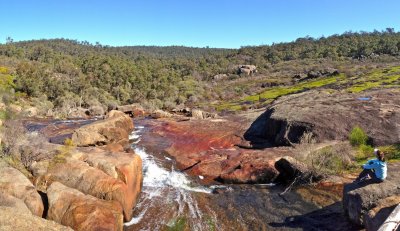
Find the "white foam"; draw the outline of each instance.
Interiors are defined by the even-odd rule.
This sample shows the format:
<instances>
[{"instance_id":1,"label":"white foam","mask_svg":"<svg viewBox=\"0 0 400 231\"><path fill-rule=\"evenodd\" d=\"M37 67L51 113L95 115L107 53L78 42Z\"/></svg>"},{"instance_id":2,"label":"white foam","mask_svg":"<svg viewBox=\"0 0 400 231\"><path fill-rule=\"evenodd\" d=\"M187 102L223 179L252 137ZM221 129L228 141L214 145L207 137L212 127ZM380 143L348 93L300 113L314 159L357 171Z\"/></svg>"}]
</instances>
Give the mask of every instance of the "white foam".
<instances>
[{"instance_id":1,"label":"white foam","mask_svg":"<svg viewBox=\"0 0 400 231\"><path fill-rule=\"evenodd\" d=\"M131 225L139 223L141 219L142 219L145 214L147 210L147 208L145 208L138 216L134 217L128 222L124 223L125 226L131 226Z\"/></svg>"},{"instance_id":2,"label":"white foam","mask_svg":"<svg viewBox=\"0 0 400 231\"><path fill-rule=\"evenodd\" d=\"M152 187L171 187L183 189L190 191L206 193L211 193L211 190L205 187L199 186L196 187L192 186L191 187L192 183L184 173L177 171L173 170L173 169L169 171L163 168L158 165L153 157L146 153L146 151L142 148L136 147L135 152L142 158L143 164L143 172L144 176L143 181L143 186Z\"/></svg>"}]
</instances>

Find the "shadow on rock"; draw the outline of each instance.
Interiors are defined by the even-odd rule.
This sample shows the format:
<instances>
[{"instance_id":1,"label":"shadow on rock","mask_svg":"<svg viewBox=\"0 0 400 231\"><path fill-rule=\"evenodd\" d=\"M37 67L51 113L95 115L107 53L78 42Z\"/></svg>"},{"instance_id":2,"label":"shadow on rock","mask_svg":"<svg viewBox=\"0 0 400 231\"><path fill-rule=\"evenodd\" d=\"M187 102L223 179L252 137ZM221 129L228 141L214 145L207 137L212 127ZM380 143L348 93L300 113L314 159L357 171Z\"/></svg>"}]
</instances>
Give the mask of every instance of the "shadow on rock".
<instances>
[{"instance_id":1,"label":"shadow on rock","mask_svg":"<svg viewBox=\"0 0 400 231\"><path fill-rule=\"evenodd\" d=\"M362 228L351 223L345 216L343 212L342 207L340 202L336 202L336 203L303 215L294 216L288 217L281 223L274 222L268 223L271 227L279 229L300 228L304 230L319 230L317 231L326 230L361 230Z\"/></svg>"},{"instance_id":2,"label":"shadow on rock","mask_svg":"<svg viewBox=\"0 0 400 231\"><path fill-rule=\"evenodd\" d=\"M260 149L279 146L289 146L294 143L298 143L304 133L312 131L312 125L304 122L292 121L276 116L275 109L273 108L268 109L254 121L248 129L244 134L244 139L249 142L251 148Z\"/></svg>"}]
</instances>

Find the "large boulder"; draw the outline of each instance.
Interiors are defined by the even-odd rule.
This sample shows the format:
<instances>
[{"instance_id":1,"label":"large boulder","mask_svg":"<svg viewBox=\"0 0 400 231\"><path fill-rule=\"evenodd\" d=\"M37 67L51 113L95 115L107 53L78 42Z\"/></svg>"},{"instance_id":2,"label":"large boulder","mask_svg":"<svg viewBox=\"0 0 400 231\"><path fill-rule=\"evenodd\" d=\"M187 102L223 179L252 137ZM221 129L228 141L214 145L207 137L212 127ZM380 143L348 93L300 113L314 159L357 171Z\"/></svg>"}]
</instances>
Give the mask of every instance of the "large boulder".
<instances>
[{"instance_id":1,"label":"large boulder","mask_svg":"<svg viewBox=\"0 0 400 231\"><path fill-rule=\"evenodd\" d=\"M101 200L92 196L86 195L79 191L68 187L58 182L54 182L49 187L47 191L49 205L49 209L47 217L49 219L70 227L77 231L106 230L112 231L117 230L123 230L123 218L121 205L115 201L109 201Z\"/></svg>"},{"instance_id":2,"label":"large boulder","mask_svg":"<svg viewBox=\"0 0 400 231\"><path fill-rule=\"evenodd\" d=\"M294 158L289 156L286 156L281 158L275 163L275 167L279 173L278 179L277 180L287 183L291 183L294 181L301 184L304 183L309 183L321 180L323 176L318 174L314 171L313 171L306 165L298 160Z\"/></svg>"},{"instance_id":3,"label":"large boulder","mask_svg":"<svg viewBox=\"0 0 400 231\"><path fill-rule=\"evenodd\" d=\"M345 212L349 218L352 222L358 225L364 225L364 215L368 214L369 211L377 206L381 202L387 198L391 196L400 196L400 180L397 175L399 164L390 164L389 166L388 175L387 179L382 183L376 184L368 184L368 182L362 183L353 183L345 185L343 191L343 207ZM383 205L379 207L383 207Z\"/></svg>"},{"instance_id":4,"label":"large boulder","mask_svg":"<svg viewBox=\"0 0 400 231\"><path fill-rule=\"evenodd\" d=\"M113 110L109 112L109 113L104 120L98 121L81 127L75 130L72 136L72 141L75 145L80 146L88 146L103 145L111 143L119 143L125 146L128 142L128 135L132 132L133 128L133 123L131 118L127 115L122 112Z\"/></svg>"},{"instance_id":5,"label":"large boulder","mask_svg":"<svg viewBox=\"0 0 400 231\"><path fill-rule=\"evenodd\" d=\"M117 106L117 110L120 111L124 112L126 114L130 115L131 117L135 117L144 116L146 113L143 107L139 104L131 104L129 105L125 105Z\"/></svg>"},{"instance_id":6,"label":"large boulder","mask_svg":"<svg viewBox=\"0 0 400 231\"><path fill-rule=\"evenodd\" d=\"M88 110L90 115L93 116L103 116L105 113L104 108L102 106L96 105L98 106L91 106Z\"/></svg>"},{"instance_id":7,"label":"large boulder","mask_svg":"<svg viewBox=\"0 0 400 231\"><path fill-rule=\"evenodd\" d=\"M239 65L239 74L242 74L249 75L257 73L257 67L254 65Z\"/></svg>"},{"instance_id":8,"label":"large boulder","mask_svg":"<svg viewBox=\"0 0 400 231\"><path fill-rule=\"evenodd\" d=\"M18 212L18 214L31 214L31 212L26 205L22 200L10 195L3 192L0 192L0 207L8 207L16 209Z\"/></svg>"},{"instance_id":9,"label":"large boulder","mask_svg":"<svg viewBox=\"0 0 400 231\"><path fill-rule=\"evenodd\" d=\"M21 212L21 210L17 208L5 206L0 206L0 230L5 231L33 231L31 230L40 231L74 231L69 227L67 227L52 221L47 220L37 216L33 215L29 212Z\"/></svg>"},{"instance_id":10,"label":"large boulder","mask_svg":"<svg viewBox=\"0 0 400 231\"><path fill-rule=\"evenodd\" d=\"M46 193L48 187L54 182L59 182L71 188L77 189L83 193L91 195L98 198L113 201L120 203L123 209L125 220L129 221L132 217L132 210L136 204L141 188L142 177L141 168L141 158L134 154L102 152L95 152L88 154L77 152L69 158L63 160L61 159L57 162L53 161L49 167L45 175L38 176L35 182L38 189Z\"/></svg>"},{"instance_id":11,"label":"large boulder","mask_svg":"<svg viewBox=\"0 0 400 231\"><path fill-rule=\"evenodd\" d=\"M43 215L44 207L41 197L33 185L26 176L16 169L8 166L4 163L0 161L0 191L4 196L4 194L20 199L33 214L40 217ZM5 195L3 198L8 200L11 198Z\"/></svg>"},{"instance_id":12,"label":"large boulder","mask_svg":"<svg viewBox=\"0 0 400 231\"><path fill-rule=\"evenodd\" d=\"M288 145L299 142L304 133L312 133L318 142L322 142L326 140L347 140L351 130L357 125L364 129L374 145L384 145L396 143L400 143L400 130L397 128L400 123L400 107L395 106L400 104L400 89L383 89L368 92L368 96L366 93L353 94L340 92L335 93L313 90L298 94L291 95L280 98L257 119L246 132L244 136L245 139L254 142L260 141L271 144L275 146Z\"/></svg>"},{"instance_id":13,"label":"large boulder","mask_svg":"<svg viewBox=\"0 0 400 231\"><path fill-rule=\"evenodd\" d=\"M157 119L164 118L168 118L172 117L172 114L168 112L161 110L155 110L151 115L152 118Z\"/></svg>"}]
</instances>

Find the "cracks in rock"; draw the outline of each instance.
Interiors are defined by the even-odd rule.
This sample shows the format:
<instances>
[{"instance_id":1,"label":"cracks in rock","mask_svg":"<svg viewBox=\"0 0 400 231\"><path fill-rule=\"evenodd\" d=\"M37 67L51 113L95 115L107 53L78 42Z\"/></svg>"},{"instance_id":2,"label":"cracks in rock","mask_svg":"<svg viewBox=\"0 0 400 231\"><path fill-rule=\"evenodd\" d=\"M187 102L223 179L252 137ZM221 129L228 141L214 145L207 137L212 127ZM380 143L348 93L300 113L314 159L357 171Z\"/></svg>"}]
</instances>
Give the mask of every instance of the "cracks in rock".
<instances>
[{"instance_id":1,"label":"cracks in rock","mask_svg":"<svg viewBox=\"0 0 400 231\"><path fill-rule=\"evenodd\" d=\"M181 170L181 172L184 172L189 170L201 163L201 161L200 161L196 162L196 163Z\"/></svg>"}]
</instances>

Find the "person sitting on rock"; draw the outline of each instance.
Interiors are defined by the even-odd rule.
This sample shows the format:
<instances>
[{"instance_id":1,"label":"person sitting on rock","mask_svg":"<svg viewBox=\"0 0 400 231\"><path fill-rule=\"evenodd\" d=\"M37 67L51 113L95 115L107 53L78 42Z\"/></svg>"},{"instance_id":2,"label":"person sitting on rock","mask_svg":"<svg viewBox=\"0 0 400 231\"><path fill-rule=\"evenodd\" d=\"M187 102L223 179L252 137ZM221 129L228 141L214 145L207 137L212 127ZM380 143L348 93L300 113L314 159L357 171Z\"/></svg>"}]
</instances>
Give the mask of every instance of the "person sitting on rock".
<instances>
[{"instance_id":1,"label":"person sitting on rock","mask_svg":"<svg viewBox=\"0 0 400 231\"><path fill-rule=\"evenodd\" d=\"M375 159L370 160L365 164L362 166L363 170L355 181L356 182L362 182L368 180L368 183L380 183L384 181L387 175L387 165L385 161L384 154L383 152L375 148L374 152L377 158Z\"/></svg>"}]
</instances>

